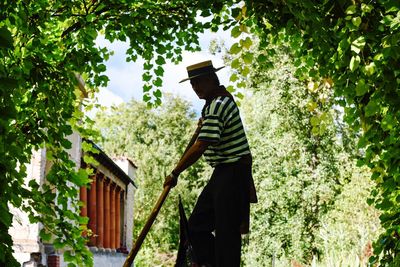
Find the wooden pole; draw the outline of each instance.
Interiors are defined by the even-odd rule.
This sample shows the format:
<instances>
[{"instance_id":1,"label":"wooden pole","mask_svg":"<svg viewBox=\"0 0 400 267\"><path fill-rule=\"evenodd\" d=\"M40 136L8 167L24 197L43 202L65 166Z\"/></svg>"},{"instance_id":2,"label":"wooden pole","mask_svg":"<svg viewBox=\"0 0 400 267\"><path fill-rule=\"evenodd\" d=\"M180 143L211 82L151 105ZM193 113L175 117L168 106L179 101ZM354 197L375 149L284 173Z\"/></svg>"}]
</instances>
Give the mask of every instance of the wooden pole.
<instances>
[{"instance_id":1,"label":"wooden pole","mask_svg":"<svg viewBox=\"0 0 400 267\"><path fill-rule=\"evenodd\" d=\"M132 265L133 261L137 254L143 242L153 223L158 214L160 209L164 202L171 188L171 186L165 186L163 190L147 221L141 232L138 237L133 247L125 261L123 267L129 267Z\"/></svg>"},{"instance_id":2,"label":"wooden pole","mask_svg":"<svg viewBox=\"0 0 400 267\"><path fill-rule=\"evenodd\" d=\"M159 198L148 219L138 238L135 243L126 260L123 267L130 267L140 248L158 213L166 198L172 186L166 186L163 191ZM202 126L202 118L200 118L198 122L197 128L187 146L183 154L184 156L197 139L200 130Z\"/></svg>"}]
</instances>

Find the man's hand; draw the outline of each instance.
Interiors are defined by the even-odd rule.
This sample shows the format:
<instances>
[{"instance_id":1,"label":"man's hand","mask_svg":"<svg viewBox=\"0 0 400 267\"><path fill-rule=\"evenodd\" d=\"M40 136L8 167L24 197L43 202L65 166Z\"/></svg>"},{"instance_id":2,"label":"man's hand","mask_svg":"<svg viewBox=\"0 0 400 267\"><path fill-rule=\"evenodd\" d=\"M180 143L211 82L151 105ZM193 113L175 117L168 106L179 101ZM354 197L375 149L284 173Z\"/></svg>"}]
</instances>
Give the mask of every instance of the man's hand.
<instances>
[{"instance_id":1,"label":"man's hand","mask_svg":"<svg viewBox=\"0 0 400 267\"><path fill-rule=\"evenodd\" d=\"M166 177L164 183L163 187L170 186L172 188L176 186L177 184L178 179L178 175L176 175L172 173Z\"/></svg>"},{"instance_id":2,"label":"man's hand","mask_svg":"<svg viewBox=\"0 0 400 267\"><path fill-rule=\"evenodd\" d=\"M173 187L176 186L179 174L195 163L201 156L210 144L211 145L215 143L201 140L196 140L195 143L190 146L184 154L170 175L169 175L165 178L164 187L169 186Z\"/></svg>"}]
</instances>

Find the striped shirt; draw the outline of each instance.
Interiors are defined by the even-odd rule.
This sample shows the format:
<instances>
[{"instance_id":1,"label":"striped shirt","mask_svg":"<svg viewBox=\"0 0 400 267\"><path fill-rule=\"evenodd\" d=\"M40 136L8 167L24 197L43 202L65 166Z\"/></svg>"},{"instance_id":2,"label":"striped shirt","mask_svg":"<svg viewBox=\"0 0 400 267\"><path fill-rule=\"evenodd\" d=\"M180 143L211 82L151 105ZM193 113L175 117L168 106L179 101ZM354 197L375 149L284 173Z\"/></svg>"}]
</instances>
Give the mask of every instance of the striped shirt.
<instances>
[{"instance_id":1,"label":"striped shirt","mask_svg":"<svg viewBox=\"0 0 400 267\"><path fill-rule=\"evenodd\" d=\"M204 109L202 126L198 138L200 140L211 142L213 143L206 150L204 154L206 161L213 167L221 163L230 163L238 161L243 155L250 154L250 150L237 105L231 97L225 96L219 96L211 101L211 103Z\"/></svg>"}]
</instances>

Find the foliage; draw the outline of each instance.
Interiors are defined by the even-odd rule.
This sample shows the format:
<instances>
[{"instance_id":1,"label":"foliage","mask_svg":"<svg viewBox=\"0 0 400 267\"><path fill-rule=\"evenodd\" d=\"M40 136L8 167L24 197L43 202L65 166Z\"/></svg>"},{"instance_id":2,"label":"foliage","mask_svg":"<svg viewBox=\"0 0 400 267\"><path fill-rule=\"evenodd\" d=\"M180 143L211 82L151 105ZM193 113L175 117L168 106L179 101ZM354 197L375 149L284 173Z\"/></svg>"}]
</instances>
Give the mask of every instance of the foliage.
<instances>
[{"instance_id":1,"label":"foliage","mask_svg":"<svg viewBox=\"0 0 400 267\"><path fill-rule=\"evenodd\" d=\"M364 155L359 164L368 166L372 171L371 179L376 183L376 188L372 190L369 202L381 211L380 221L385 231L374 244L375 256L371 258L371 263L379 263L383 266L396 266L400 264L399 204L400 192L398 188L400 173L398 161L400 105L399 88L400 81L398 69L400 54L399 40L400 34L400 3L394 0L374 1L277 1L259 1L247 0L242 8L238 7L232 11L239 23L231 31L233 37L240 37L239 41L230 48L231 53L242 53L241 58L232 62L231 66L243 73L249 73L249 65L255 61L272 69L274 63L270 57L275 51L269 44L289 44L290 50L287 52L294 56L296 69L295 74L306 85L312 83L330 80L339 103L345 110L345 120L351 127L353 132L363 131L358 143L358 148L364 150ZM249 48L252 42L245 33L255 33L260 39L260 45L265 53L256 56ZM240 80L237 86L246 86Z\"/></svg>"},{"instance_id":2,"label":"foliage","mask_svg":"<svg viewBox=\"0 0 400 267\"><path fill-rule=\"evenodd\" d=\"M399 2L394 0L368 1L273 1L258 1L246 0L243 8L236 6L228 10L236 0L217 1L205 0L192 1L174 0L168 2L153 0L139 1L59 1L55 0L23 1L5 1L0 4L0 84L1 91L0 150L1 181L0 200L0 261L11 263L12 241L7 232L12 220L7 205L26 206L26 210L31 210L31 204L23 201L41 197L42 192L33 183L28 189L22 186L26 171L24 165L30 160L31 150L46 146L60 165L55 164L54 179L48 184L61 190L57 202L64 203L75 194L69 183L74 180L74 166L62 151L70 146L64 139L74 129L83 130L82 134L92 135L78 125L81 115L77 110L80 102L74 92L76 83L74 73L82 74L90 92L83 92L86 97L94 88L107 85L104 62L111 53L105 48L96 47L94 41L100 32L109 40L129 40L130 44L126 59L135 61L139 55L145 59L143 79L145 83L143 99L151 106L161 103L161 92L156 88L162 85L163 64L166 60L179 61L182 49L198 50L197 33L206 28L217 29L219 25L232 29L232 36L242 38L230 48L232 53L245 52L240 59L231 63L243 76L250 73L249 65L256 61L270 68L274 65L270 58L274 51L268 44L288 43L295 58L296 76L307 84L330 80L340 104L345 108L345 119L355 132L364 131L357 146L365 151L364 158L358 162L371 168L376 186L369 201L383 212L380 218L385 231L374 244L375 257L370 261L390 266L398 266L400 261L399 244L399 159L399 73L395 67L399 65L400 50L398 41L400 33ZM246 32L257 34L265 53L256 55L249 49L253 43ZM75 228L60 233L61 247L67 246L65 240L76 240L64 237L75 231L78 220L75 216ZM57 210L54 216L39 219L46 225L52 225L62 212ZM86 258L83 245L70 244L80 258ZM213 14L212 22L196 22L197 14L206 17ZM315 119L315 129L324 128L325 120ZM247 84L233 75L232 80L238 81L237 86L244 88ZM39 205L34 209L40 214L45 214L44 206ZM51 190L47 190L47 199L54 199ZM32 221L39 220L35 215L32 211Z\"/></svg>"},{"instance_id":3,"label":"foliage","mask_svg":"<svg viewBox=\"0 0 400 267\"><path fill-rule=\"evenodd\" d=\"M347 266L368 266L368 259L372 253L371 241L376 239L382 231L379 222L379 213L374 207L367 205L366 200L373 186L373 182L366 178L371 174L366 167L362 168L357 168L354 161L349 161L345 167L352 170L351 176L351 180L348 184L344 185L342 193L336 199L334 208L327 213L322 219L323 223L320 230L320 248L324 255L322 261L326 264L321 266L336 266L341 264ZM351 261L359 261L359 264L345 264L345 261Z\"/></svg>"},{"instance_id":4,"label":"foliage","mask_svg":"<svg viewBox=\"0 0 400 267\"><path fill-rule=\"evenodd\" d=\"M132 1L98 0L68 1L50 0L28 1L13 1L8 0L0 2L0 115L0 169L0 263L7 263L8 266L17 264L12 256L12 241L8 231L12 221L12 215L8 209L8 205L21 207L30 214L31 222L42 222L46 230L41 233L42 240L48 240L54 234L56 248L66 250L64 258L74 264L91 265L90 255L80 234L83 230L79 225L82 220L78 215L77 187L88 180L87 173L76 172L76 167L65 151L70 145L66 138L74 129L84 137L93 138L93 132L82 127L81 97L91 97L97 87L107 85L108 78L103 74L106 68L104 64L111 52L103 47L96 47L95 40L99 34L103 34L107 40L128 40L130 44L127 54L127 60L136 60L138 56L145 59L143 79L146 83L143 89L145 93L143 97L151 106L161 103L161 91L156 88L162 85L163 65L167 59L178 63L182 49L193 51L199 49L197 34L207 27L215 30L222 21L230 23L223 15L225 8L221 1L189 1L175 0L166 2L155 0ZM33 149L45 148L54 165L43 188L32 180L27 188L23 186L23 180L26 175L25 165L29 162ZM87 88L81 92L76 91L76 80L75 73L81 73ZM196 18L199 14L205 17L215 13L210 22L197 22ZM72 203L72 211L68 210L67 203ZM233 1L223 1L229 6ZM57 195L52 191L57 187Z\"/></svg>"},{"instance_id":5,"label":"foliage","mask_svg":"<svg viewBox=\"0 0 400 267\"><path fill-rule=\"evenodd\" d=\"M164 179L175 166L183 152L196 126L194 118L195 114L191 111L188 103L178 98L167 96L162 106L157 109L149 110L145 104L132 100L126 104L122 104L109 110L98 113L96 119L96 127L101 131L104 138L102 145L107 153L111 155L122 155L123 153L134 161L138 168L136 173L138 189L136 190L134 208L135 238L142 229L155 203L161 192ZM204 172L208 171L204 162L201 161L180 176L178 184L171 192L146 239L140 252L135 260L136 266L173 265L179 239L179 215L177 211L178 195L181 195L187 211L190 211L198 194L205 181Z\"/></svg>"},{"instance_id":6,"label":"foliage","mask_svg":"<svg viewBox=\"0 0 400 267\"><path fill-rule=\"evenodd\" d=\"M291 58L281 53L274 57L275 69L268 72L263 65L253 65L248 82L253 95L244 98L242 109L244 113L250 143L254 157L254 176L260 196L260 204L254 206L252 213L254 217L249 245L246 249L245 264L249 266L258 266L271 261L274 256L287 267L292 259L305 263L310 264L314 256L319 257L323 252L319 245L319 232L321 228L323 216L334 207L335 199L351 176L351 169L345 168L349 157L345 152L341 139L341 129L333 122L338 120L339 112L332 109L332 96L329 84L317 88L311 87L306 91L293 75L294 68L291 64ZM323 124L315 124L315 118L324 118L330 122ZM268 250L255 248L267 248Z\"/></svg>"}]
</instances>

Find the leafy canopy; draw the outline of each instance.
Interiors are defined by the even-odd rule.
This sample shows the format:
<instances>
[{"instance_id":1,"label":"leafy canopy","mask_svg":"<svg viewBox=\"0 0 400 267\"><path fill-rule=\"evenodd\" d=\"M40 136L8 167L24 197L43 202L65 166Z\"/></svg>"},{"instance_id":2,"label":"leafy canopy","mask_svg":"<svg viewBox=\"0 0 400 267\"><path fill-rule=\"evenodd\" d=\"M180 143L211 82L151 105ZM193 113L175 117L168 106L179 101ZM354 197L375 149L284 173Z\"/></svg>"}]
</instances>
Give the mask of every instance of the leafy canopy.
<instances>
[{"instance_id":1,"label":"leafy canopy","mask_svg":"<svg viewBox=\"0 0 400 267\"><path fill-rule=\"evenodd\" d=\"M272 68L271 54L276 50L268 46L272 44L289 44L290 48L288 52L294 56L296 69L295 74L306 86L314 83L318 85L327 81L333 85L334 93L338 104L344 107L346 121L355 133L363 133L357 145L364 153L364 157L359 161L359 165L367 165L373 172L371 178L376 184L369 201L382 212L381 223L386 230L374 244L375 256L371 258L371 263L379 263L386 266L396 266L400 265L399 201L400 197L399 184L400 171L398 161L399 142L400 98L399 88L400 78L398 69L400 56L400 2L394 0L372 1L281 1L257 1L247 0L242 8L237 8L236 12L240 25L234 27L231 32L234 37L240 37L239 42L231 47L231 53L238 53L242 50L242 56L230 65L245 76L254 61ZM265 48L264 53L256 56L248 48L247 33L256 34L260 39L260 46ZM238 80L238 86L244 86L243 81Z\"/></svg>"},{"instance_id":2,"label":"leafy canopy","mask_svg":"<svg viewBox=\"0 0 400 267\"><path fill-rule=\"evenodd\" d=\"M75 173L74 165L63 151L70 146L65 137L75 129L83 135L93 135L80 125L82 115L79 111L81 92L75 90L76 81L74 73L82 74L88 87L83 96L90 95L97 86L106 86L108 78L102 74L105 70L104 62L109 56L107 49L95 47L94 41L100 32L109 40L129 40L131 46L127 53L127 58L134 61L139 55L146 60L143 77L146 82L144 98L151 105L160 103L161 94L155 87L162 85L162 64L168 59L177 62L183 49L198 50L197 33L206 28L214 29L220 25L232 27L232 36L242 38L231 48L231 52L244 51L243 56L231 65L243 73L249 73L249 67L255 60L267 66L274 66L269 57L274 49L266 49L264 54L255 56L249 49L252 40L245 37L247 32L258 34L264 47L271 43L289 43L296 60L296 75L307 84L327 79L332 81L338 102L346 111L345 118L355 132L363 131L358 148L365 150L365 157L358 163L368 165L373 172L372 177L376 184L370 202L382 211L381 221L386 230L374 245L376 256L370 261L397 267L400 261L398 220L400 192L398 188L400 173L398 161L400 108L398 67L400 54L399 39L400 35L399 2L395 0L369 1L283 1L244 1L245 6L227 11L236 1L133 1L61 1L57 0L19 1L5 0L0 5L0 115L1 182L0 195L0 262L12 262L11 248L12 242L8 232L12 219L7 205L21 206L23 199L32 200L46 194L48 200L58 199L51 207L56 214L45 213L44 205L34 205L39 214L49 214L50 218L31 215L32 221L40 220L60 238L60 247L72 247L78 257L68 257L77 264L88 259L76 224L67 229L61 218L65 217L63 203L77 195L76 190L67 183ZM43 193L33 181L28 188L22 186L26 171L24 165L29 161L32 150L43 146L54 156L54 176ZM197 14L204 16L213 15L212 22L196 22ZM60 192L57 196L50 195L55 185ZM245 87L239 78L237 87ZM79 222L78 218L70 215L72 221ZM32 201L25 206L31 208Z\"/></svg>"},{"instance_id":3,"label":"leafy canopy","mask_svg":"<svg viewBox=\"0 0 400 267\"><path fill-rule=\"evenodd\" d=\"M42 240L47 241L53 238L55 249L65 249L64 259L78 265L92 265L91 257L81 233L84 229L85 220L79 217L78 186L88 182L89 170L79 173L65 150L71 148L71 143L65 138L75 130L83 137L94 138L94 132L84 127L86 123L80 107L91 107L83 98L92 96L98 86L107 86L108 78L104 74L106 67L104 63L111 54L105 47L96 47L95 40L100 33L109 41L119 40L130 42L130 48L126 51L127 59L135 61L139 56L145 59L143 79L145 83L143 97L151 106L161 104L161 92L157 88L162 85L163 65L167 60L178 62L184 49L192 51L199 49L197 34L207 28L216 29L223 19L228 24L235 21L222 16L233 1L188 1L180 0L164 1L152 0L136 1L96 0L62 1L58 0L16 1L7 0L0 2L0 156L0 263L17 264L12 256L12 241L8 231L13 219L7 205L21 207L30 214L31 222L42 222L45 227L41 234ZM47 177L47 183L40 187L36 181L30 181L28 186L24 186L25 166L30 160L33 151L44 147L53 166ZM81 74L87 87L77 91L77 80L75 74ZM212 16L212 22L197 22L196 16Z\"/></svg>"}]
</instances>

